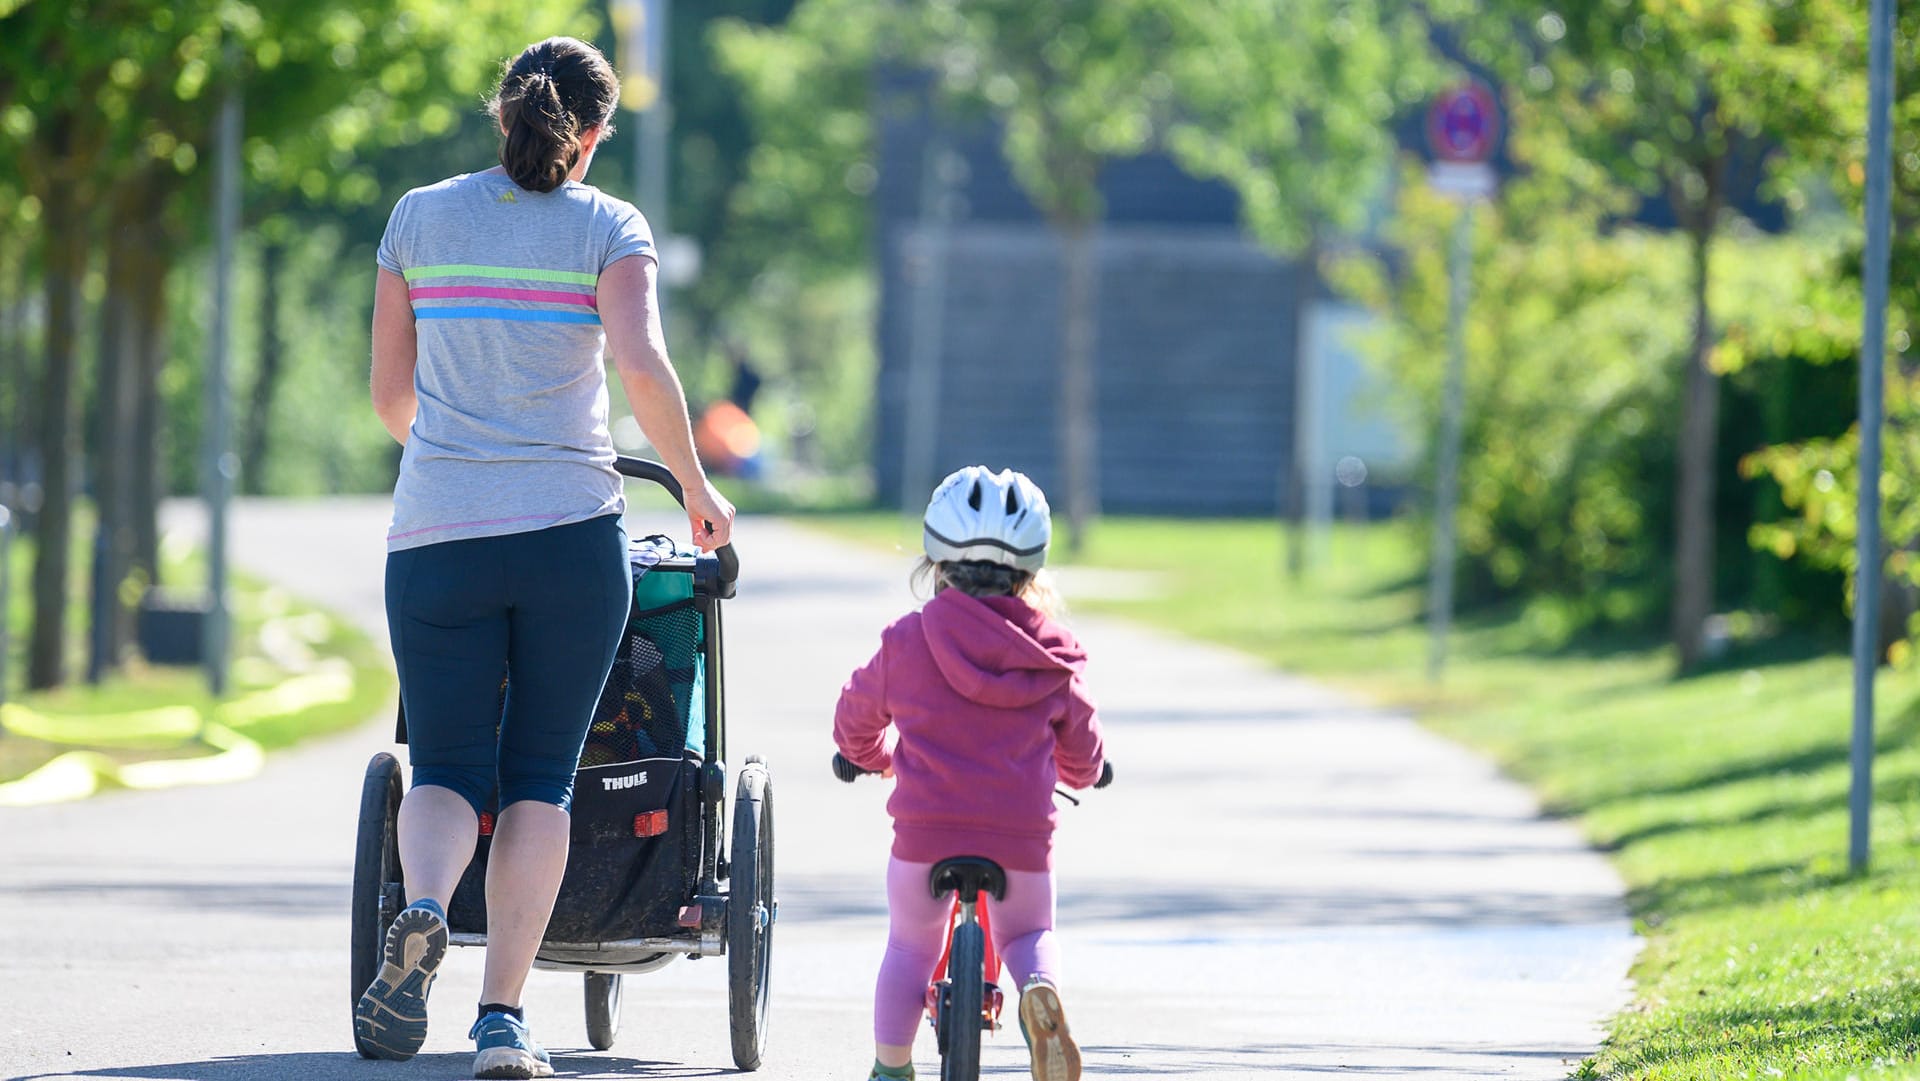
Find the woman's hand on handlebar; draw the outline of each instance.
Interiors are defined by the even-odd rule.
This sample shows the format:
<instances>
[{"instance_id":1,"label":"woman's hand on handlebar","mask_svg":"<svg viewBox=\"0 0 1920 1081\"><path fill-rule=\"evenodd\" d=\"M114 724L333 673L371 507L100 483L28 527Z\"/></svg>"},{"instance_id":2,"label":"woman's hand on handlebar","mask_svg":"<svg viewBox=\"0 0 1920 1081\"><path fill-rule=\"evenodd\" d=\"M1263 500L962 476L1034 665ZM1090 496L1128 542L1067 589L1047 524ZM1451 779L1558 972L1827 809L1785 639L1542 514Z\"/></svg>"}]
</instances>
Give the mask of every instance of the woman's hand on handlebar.
<instances>
[{"instance_id":1,"label":"woman's hand on handlebar","mask_svg":"<svg viewBox=\"0 0 1920 1081\"><path fill-rule=\"evenodd\" d=\"M684 486L685 505L695 545L704 551L711 551L729 543L735 508L709 481L703 478L700 484Z\"/></svg>"}]
</instances>

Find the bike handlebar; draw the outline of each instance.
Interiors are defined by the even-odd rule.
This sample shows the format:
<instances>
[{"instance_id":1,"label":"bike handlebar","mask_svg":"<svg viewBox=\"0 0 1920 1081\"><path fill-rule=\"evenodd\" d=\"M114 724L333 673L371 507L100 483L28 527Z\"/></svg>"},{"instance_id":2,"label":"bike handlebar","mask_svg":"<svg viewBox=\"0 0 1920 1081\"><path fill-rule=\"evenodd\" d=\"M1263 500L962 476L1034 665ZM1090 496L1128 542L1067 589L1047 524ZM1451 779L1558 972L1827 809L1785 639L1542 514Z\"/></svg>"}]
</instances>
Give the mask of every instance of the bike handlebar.
<instances>
[{"instance_id":1,"label":"bike handlebar","mask_svg":"<svg viewBox=\"0 0 1920 1081\"><path fill-rule=\"evenodd\" d=\"M851 784L861 776L876 774L878 771L864 769L847 759L843 754L836 752L832 760L832 771L840 781ZM1113 783L1114 773L1112 762L1104 762L1101 774L1091 787L1099 790Z\"/></svg>"},{"instance_id":2,"label":"bike handlebar","mask_svg":"<svg viewBox=\"0 0 1920 1081\"><path fill-rule=\"evenodd\" d=\"M834 775L843 782L851 783L861 776L878 772L863 769L847 759L840 753L836 752L833 757L832 768Z\"/></svg>"}]
</instances>

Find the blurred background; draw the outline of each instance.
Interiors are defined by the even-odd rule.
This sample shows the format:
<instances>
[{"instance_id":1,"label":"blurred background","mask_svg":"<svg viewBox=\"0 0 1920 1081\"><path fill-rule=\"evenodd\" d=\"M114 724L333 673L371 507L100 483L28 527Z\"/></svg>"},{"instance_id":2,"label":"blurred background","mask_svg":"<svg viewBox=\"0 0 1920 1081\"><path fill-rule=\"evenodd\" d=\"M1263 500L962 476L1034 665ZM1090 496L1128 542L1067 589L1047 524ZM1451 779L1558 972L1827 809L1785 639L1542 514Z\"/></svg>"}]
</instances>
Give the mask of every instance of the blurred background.
<instances>
[{"instance_id":1,"label":"blurred background","mask_svg":"<svg viewBox=\"0 0 1920 1081\"><path fill-rule=\"evenodd\" d=\"M163 498L203 493L220 449L240 493L292 496L389 491L398 455L365 400L374 250L393 202L408 188L495 163L483 105L504 60L550 33L595 40L622 69L627 107L587 180L642 205L662 242L668 341L691 394L703 456L749 510L916 509L940 475L970 461L1026 470L1052 494L1064 549L1078 551L1106 515L1267 519L1279 543L1261 573L1313 575L1342 520L1432 524L1451 346L1463 357L1457 499L1459 605L1550 598L1561 635L1617 627L1669 638L1683 670L1741 634L1843 632L1854 523L1866 53L1865 3L1544 5L1497 0L924 0L552 0L301 0L0 0L0 493L19 538L11 683L39 689L115 669L134 652L135 615L164 574L156 512ZM1920 454L1911 334L1920 306L1920 5L1906 4L1897 56L1884 649L1903 657L1920 571ZM218 168L222 107L238 113L232 261L220 260ZM1474 204L1434 182L1436 158L1487 162ZM231 265L229 361L215 368L216 284ZM636 424L613 427L622 451L645 454ZM1487 108L1456 130L1463 85ZM212 428L220 400L231 402L231 433Z\"/></svg>"}]
</instances>

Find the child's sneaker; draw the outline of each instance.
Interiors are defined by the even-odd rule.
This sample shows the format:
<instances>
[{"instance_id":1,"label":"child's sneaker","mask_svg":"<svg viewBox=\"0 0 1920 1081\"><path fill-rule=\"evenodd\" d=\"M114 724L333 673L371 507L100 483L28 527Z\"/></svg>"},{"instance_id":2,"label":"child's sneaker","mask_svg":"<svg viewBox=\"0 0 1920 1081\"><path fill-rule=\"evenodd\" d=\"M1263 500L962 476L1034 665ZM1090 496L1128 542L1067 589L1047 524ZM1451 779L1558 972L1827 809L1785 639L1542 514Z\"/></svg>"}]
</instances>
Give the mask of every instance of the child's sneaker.
<instances>
[{"instance_id":1,"label":"child's sneaker","mask_svg":"<svg viewBox=\"0 0 1920 1081\"><path fill-rule=\"evenodd\" d=\"M473 1073L475 1079L528 1079L552 1077L554 1073L548 1052L531 1038L529 1027L519 1018L503 1012L491 1012L479 1017L468 1036L475 1040L477 1053Z\"/></svg>"},{"instance_id":2,"label":"child's sneaker","mask_svg":"<svg viewBox=\"0 0 1920 1081\"><path fill-rule=\"evenodd\" d=\"M382 969L354 1007L355 1036L379 1058L402 1060L410 1059L424 1043L427 1027L426 997L450 942L448 926L440 906L431 899L422 899L402 910L391 925L385 938Z\"/></svg>"},{"instance_id":3,"label":"child's sneaker","mask_svg":"<svg viewBox=\"0 0 1920 1081\"><path fill-rule=\"evenodd\" d=\"M1035 977L1023 988L1019 1003L1019 1017L1023 1033L1029 1045L1032 1081L1079 1081L1081 1074L1081 1055L1070 1033L1056 987L1043 978Z\"/></svg>"}]
</instances>

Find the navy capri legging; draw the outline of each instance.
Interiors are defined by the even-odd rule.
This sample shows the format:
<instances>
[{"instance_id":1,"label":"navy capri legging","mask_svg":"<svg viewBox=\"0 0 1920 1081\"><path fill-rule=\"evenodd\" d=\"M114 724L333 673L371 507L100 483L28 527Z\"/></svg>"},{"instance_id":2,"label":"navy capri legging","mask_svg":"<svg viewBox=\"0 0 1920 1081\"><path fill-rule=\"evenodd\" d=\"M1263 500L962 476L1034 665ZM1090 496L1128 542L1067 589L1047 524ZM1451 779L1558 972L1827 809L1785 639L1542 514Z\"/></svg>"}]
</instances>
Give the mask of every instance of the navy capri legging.
<instances>
[{"instance_id":1,"label":"navy capri legging","mask_svg":"<svg viewBox=\"0 0 1920 1081\"><path fill-rule=\"evenodd\" d=\"M385 586L389 627L407 725L414 786L435 785L453 790L482 812L498 787L498 808L526 799L568 808L579 754L627 621L632 589L626 534L618 515L529 532L439 543L389 553ZM503 711L500 698L503 677L510 677Z\"/></svg>"}]
</instances>

